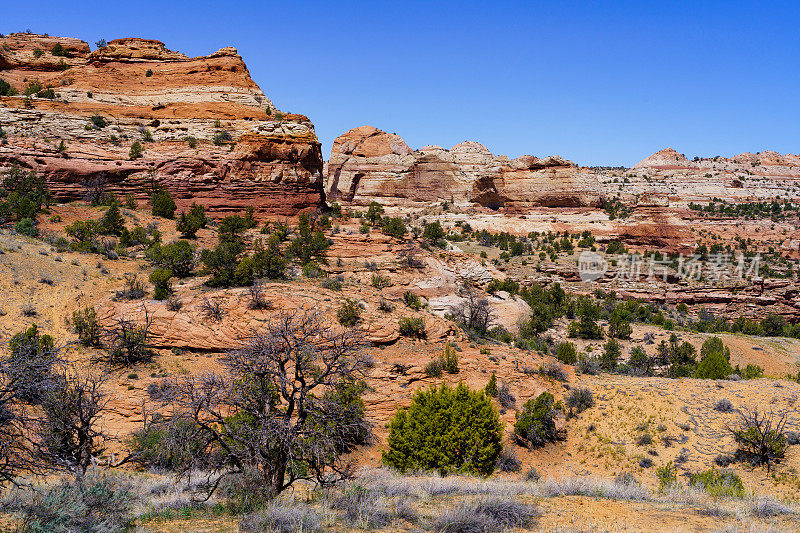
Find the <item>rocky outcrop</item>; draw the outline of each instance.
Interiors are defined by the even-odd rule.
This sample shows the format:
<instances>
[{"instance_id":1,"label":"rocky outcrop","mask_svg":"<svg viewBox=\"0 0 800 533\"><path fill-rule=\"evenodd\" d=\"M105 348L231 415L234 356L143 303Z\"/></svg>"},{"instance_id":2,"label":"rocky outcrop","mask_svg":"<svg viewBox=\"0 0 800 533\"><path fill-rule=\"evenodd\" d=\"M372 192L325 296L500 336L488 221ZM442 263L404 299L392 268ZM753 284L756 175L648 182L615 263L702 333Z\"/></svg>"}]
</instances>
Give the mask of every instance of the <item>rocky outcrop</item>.
<instances>
[{"instance_id":1,"label":"rocky outcrop","mask_svg":"<svg viewBox=\"0 0 800 533\"><path fill-rule=\"evenodd\" d=\"M86 181L97 177L106 180L111 191L145 197L144 185L159 183L174 193L179 204L203 203L212 213L234 212L251 205L263 216L292 215L306 209L315 209L324 203L321 149L311 122L303 115L280 113L253 80L235 48L224 48L211 55L193 58L168 49L160 41L130 38L115 40L92 52L84 41L27 34L14 34L0 39L0 76L22 94L31 80L53 89L56 98L14 96L0 98L0 125L7 136L0 148L0 169L16 164L46 176L57 200L81 199ZM131 146L137 142L144 148L141 157L131 157Z\"/></svg>"},{"instance_id":2,"label":"rocky outcrop","mask_svg":"<svg viewBox=\"0 0 800 533\"><path fill-rule=\"evenodd\" d=\"M472 203L509 212L519 212L537 206L598 206L603 202L599 184L593 175L584 173L574 164L557 156L540 159L533 156L523 156L512 160L505 156L495 156L483 145L470 141L458 144L448 150L438 146L427 146L413 151L398 135L386 133L371 126L363 126L348 131L334 141L326 174L326 193L332 199L362 204L378 199L386 203L407 203L449 200Z\"/></svg>"}]
</instances>

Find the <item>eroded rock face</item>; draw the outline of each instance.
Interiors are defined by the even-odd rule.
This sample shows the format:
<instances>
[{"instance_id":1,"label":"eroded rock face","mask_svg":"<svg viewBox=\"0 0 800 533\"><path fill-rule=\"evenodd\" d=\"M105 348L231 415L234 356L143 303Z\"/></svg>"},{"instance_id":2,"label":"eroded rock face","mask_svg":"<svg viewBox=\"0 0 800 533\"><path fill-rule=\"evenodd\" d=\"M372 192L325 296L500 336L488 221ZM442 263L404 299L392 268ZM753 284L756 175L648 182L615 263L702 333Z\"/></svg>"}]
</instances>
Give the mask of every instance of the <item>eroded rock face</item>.
<instances>
[{"instance_id":1,"label":"eroded rock face","mask_svg":"<svg viewBox=\"0 0 800 533\"><path fill-rule=\"evenodd\" d=\"M235 48L224 48L211 55L193 58L168 49L160 41L130 38L111 41L107 47L90 52L89 45L81 40L14 33L0 39L0 77L11 84L22 95L0 98L0 125L6 134L6 142L0 146L0 170L16 164L46 176L57 200L82 199L87 180L103 177L113 192L146 198L144 186L157 182L174 193L180 207L195 202L205 205L212 213L234 212L251 205L262 215L292 215L307 209L315 209L324 203L321 148L312 123L303 115L281 114L253 80ZM56 99L22 97L27 83L34 80L55 91ZM138 141L144 149L140 158L131 158L131 146ZM53 47L59 44L63 55L53 55ZM106 125L91 117L101 116ZM198 142L191 148L191 137Z\"/></svg>"},{"instance_id":2,"label":"eroded rock face","mask_svg":"<svg viewBox=\"0 0 800 533\"><path fill-rule=\"evenodd\" d=\"M398 135L386 133L371 126L364 126L347 131L335 140L326 172L326 192L331 199L362 204L378 199L384 202L401 204L442 200L467 201L494 209L516 212L537 206L599 206L603 200L599 184L593 175L584 173L574 164L557 156L540 159L532 156L523 156L513 160L503 156L494 156L484 145L471 141L461 143L448 150L438 146L427 146L415 151L411 149Z\"/></svg>"}]
</instances>

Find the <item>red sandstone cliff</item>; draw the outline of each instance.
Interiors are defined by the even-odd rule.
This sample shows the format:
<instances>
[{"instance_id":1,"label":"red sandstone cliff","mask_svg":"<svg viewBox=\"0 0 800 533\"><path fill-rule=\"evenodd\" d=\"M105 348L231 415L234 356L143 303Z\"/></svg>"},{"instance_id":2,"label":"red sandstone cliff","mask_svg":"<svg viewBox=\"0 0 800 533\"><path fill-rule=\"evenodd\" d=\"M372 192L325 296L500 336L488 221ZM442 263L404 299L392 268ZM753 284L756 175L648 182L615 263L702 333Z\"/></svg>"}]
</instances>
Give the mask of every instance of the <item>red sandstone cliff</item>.
<instances>
[{"instance_id":1,"label":"red sandstone cliff","mask_svg":"<svg viewBox=\"0 0 800 533\"><path fill-rule=\"evenodd\" d=\"M251 204L262 215L289 215L324 204L321 148L311 122L303 115L281 114L253 80L235 48L224 48L208 56L192 58L170 50L160 41L129 38L112 41L105 47L91 52L88 43L75 39L14 33L0 39L0 78L11 84L21 95L0 98L0 125L7 136L0 146L0 169L16 164L46 175L58 200L82 198L86 180L101 176L109 182L109 189L118 193L131 192L144 198L143 185L157 181L174 193L179 204L202 203L213 213L239 210ZM56 98L24 97L25 87L33 80L53 89ZM138 141L144 148L141 158L130 159L130 149ZM102 116L106 126L91 121L93 116ZM62 48L58 55L53 53L56 44ZM191 148L190 137L199 141Z\"/></svg>"},{"instance_id":2,"label":"red sandstone cliff","mask_svg":"<svg viewBox=\"0 0 800 533\"><path fill-rule=\"evenodd\" d=\"M602 200L599 183L593 174L583 173L575 164L555 155L541 159L533 156L523 156L512 160L504 156L494 156L484 145L471 141L461 143L448 150L438 146L426 146L418 150L411 150L399 136L386 133L369 125L347 131L335 140L327 167L326 191L330 198L357 203L367 203L375 199L396 203L427 202L441 200L468 201L494 209L521 211L538 206L599 206Z\"/></svg>"}]
</instances>

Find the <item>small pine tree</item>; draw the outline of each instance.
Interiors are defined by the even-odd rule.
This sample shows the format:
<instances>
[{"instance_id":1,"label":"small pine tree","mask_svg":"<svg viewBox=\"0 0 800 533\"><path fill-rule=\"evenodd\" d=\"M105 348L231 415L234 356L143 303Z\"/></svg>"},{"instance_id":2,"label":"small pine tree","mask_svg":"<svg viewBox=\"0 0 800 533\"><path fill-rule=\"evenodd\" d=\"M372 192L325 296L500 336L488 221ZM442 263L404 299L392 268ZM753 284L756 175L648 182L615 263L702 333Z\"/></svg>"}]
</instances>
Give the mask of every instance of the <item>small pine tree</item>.
<instances>
[{"instance_id":1,"label":"small pine tree","mask_svg":"<svg viewBox=\"0 0 800 533\"><path fill-rule=\"evenodd\" d=\"M496 374L493 372L488 383L487 384L484 390L485 394L491 397L498 397L498 390Z\"/></svg>"},{"instance_id":2,"label":"small pine tree","mask_svg":"<svg viewBox=\"0 0 800 533\"><path fill-rule=\"evenodd\" d=\"M568 342L563 342L558 345L556 353L556 358L563 363L571 365L577 363L577 350L575 344Z\"/></svg>"},{"instance_id":3,"label":"small pine tree","mask_svg":"<svg viewBox=\"0 0 800 533\"><path fill-rule=\"evenodd\" d=\"M135 141L131 146L129 153L129 159L134 160L140 158L143 154L143 147L139 141Z\"/></svg>"},{"instance_id":4,"label":"small pine tree","mask_svg":"<svg viewBox=\"0 0 800 533\"><path fill-rule=\"evenodd\" d=\"M408 409L400 409L389 424L388 450L383 453L383 461L391 467L403 472L419 469L437 471L443 475L451 472L472 473L487 476L493 472L502 448L502 427L497 410L482 391L471 391L462 382L454 389L443 383L438 390L434 385L428 390L420 390L416 392Z\"/></svg>"},{"instance_id":5,"label":"small pine tree","mask_svg":"<svg viewBox=\"0 0 800 533\"><path fill-rule=\"evenodd\" d=\"M457 374L459 371L458 360L458 356L455 350L452 345L448 342L446 343L444 352L441 359L442 361L442 367L444 371L450 374Z\"/></svg>"},{"instance_id":6,"label":"small pine tree","mask_svg":"<svg viewBox=\"0 0 800 533\"><path fill-rule=\"evenodd\" d=\"M152 215L170 219L174 218L174 215L177 207L172 197L169 192L163 189L159 189L153 194L151 202L152 202Z\"/></svg>"},{"instance_id":7,"label":"small pine tree","mask_svg":"<svg viewBox=\"0 0 800 533\"><path fill-rule=\"evenodd\" d=\"M600 358L600 365L603 370L612 371L616 368L621 352L621 348L619 342L613 338L604 345L603 353Z\"/></svg>"},{"instance_id":8,"label":"small pine tree","mask_svg":"<svg viewBox=\"0 0 800 533\"><path fill-rule=\"evenodd\" d=\"M150 282L155 286L154 295L154 299L159 300L164 300L171 294L172 289L170 280L172 276L172 272L170 270L163 268L157 268L150 274Z\"/></svg>"},{"instance_id":9,"label":"small pine tree","mask_svg":"<svg viewBox=\"0 0 800 533\"><path fill-rule=\"evenodd\" d=\"M722 341L719 337L714 336L706 340L701 347L701 360L697 365L694 372L694 377L702 379L724 379L734 372L729 362L730 354L729 348L725 347Z\"/></svg>"},{"instance_id":10,"label":"small pine tree","mask_svg":"<svg viewBox=\"0 0 800 533\"><path fill-rule=\"evenodd\" d=\"M99 223L98 228L99 233L106 235L121 235L124 228L124 217L122 216L118 202L114 201L106 211Z\"/></svg>"},{"instance_id":11,"label":"small pine tree","mask_svg":"<svg viewBox=\"0 0 800 533\"><path fill-rule=\"evenodd\" d=\"M514 427L514 438L520 445L530 448L540 447L548 442L556 441L559 437L554 420L555 413L553 396L548 392L543 392L534 400L528 400L524 405L522 411L517 413L517 420Z\"/></svg>"}]
</instances>

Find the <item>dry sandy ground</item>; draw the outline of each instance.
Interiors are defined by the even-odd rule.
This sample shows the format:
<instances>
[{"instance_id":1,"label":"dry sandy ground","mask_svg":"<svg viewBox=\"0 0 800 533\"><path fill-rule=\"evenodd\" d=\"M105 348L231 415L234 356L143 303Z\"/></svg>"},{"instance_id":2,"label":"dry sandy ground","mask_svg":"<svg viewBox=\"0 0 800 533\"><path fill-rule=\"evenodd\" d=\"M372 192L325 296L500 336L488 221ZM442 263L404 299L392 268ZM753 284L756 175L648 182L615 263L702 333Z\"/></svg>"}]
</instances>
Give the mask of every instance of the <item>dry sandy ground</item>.
<instances>
[{"instance_id":1,"label":"dry sandy ground","mask_svg":"<svg viewBox=\"0 0 800 533\"><path fill-rule=\"evenodd\" d=\"M386 434L385 424L398 407L407 405L414 390L445 380L453 383L462 380L473 388L484 387L493 371L512 388L517 408L546 389L562 399L574 386L591 388L597 405L563 424L567 429L567 440L533 452L514 447L508 437L516 417L513 408L502 414L508 442L523 463L523 471L533 465L546 476L593 475L610 478L625 472L633 473L645 486L656 486L655 468L678 458L681 475L711 468L715 456L735 449L725 426L735 423L736 415L714 411L713 404L725 397L736 407L755 407L768 411L789 411L790 429L800 429L800 417L796 413L800 384L780 378L798 369L800 342L795 339L772 339L724 334L723 341L730 347L733 365L754 363L764 367L767 378L739 382L684 379L638 378L614 375L578 376L567 366L568 383L552 381L527 372L553 360L504 345L490 345L484 353L444 320L423 312L431 335L430 343L397 337L393 329L399 316L415 314L398 301L402 292L420 280L446 272L429 270L411 275L393 265L400 247L379 235L339 234L331 251L331 268L347 277L342 292L323 289L316 280L267 284L266 295L277 307L316 306L331 317L346 296L363 301L373 334L386 339L386 344L370 348L377 364L369 376L365 401L379 437L378 444L360 453L363 465L378 465ZM41 241L4 232L0 234L0 342L5 343L11 335L33 323L65 342L76 340L65 321L73 311L89 304L111 309L112 293L123 286L123 273L136 272L145 280L151 268L141 259L100 260L98 255L57 252ZM723 526L718 519L697 514L695 510L649 502L615 502L582 497L566 497L543 500L542 530L639 531L657 529L672 531L715 530ZM191 349L197 338L175 351L164 345L151 364L115 371L108 390L115 395L115 413L104 422L109 430L121 438L141 423L147 385L164 377L214 369L221 349ZM206 291L195 278L177 287L186 307L180 314L186 328L169 330L178 340L188 333L209 340L214 332L229 335L247 325L256 325L270 314L255 315L246 308L241 289L226 292L231 308L220 326L200 318L196 308ZM795 498L800 494L800 448L791 446L786 460L772 473L735 466L749 493ZM460 374L437 379L425 377L424 366L443 351L445 339L459 345ZM154 531L236 531L236 520L226 517L147 525ZM622 342L624 355L647 334L653 334L655 343L644 346L650 352L670 333L651 326L634 325L633 340ZM55 208L64 222L47 226L55 229L78 218L87 208L72 204ZM378 262L378 272L392 279L393 286L380 290L370 287L371 262ZM89 363L97 353L72 345L67 348L68 357ZM397 309L385 317L375 310L381 297L392 300ZM168 242L176 237L174 222L156 221ZM153 218L139 210L125 216L146 226ZM698 346L709 336L679 332L680 337ZM212 230L204 230L199 237L206 246L216 242ZM578 347L600 349L600 342L580 341ZM636 445L643 433L651 434L652 444ZM31 304L38 316L23 316L22 309ZM653 461L653 467L642 468L639 463L645 456ZM735 530L751 530L750 526L734 520ZM563 335L566 323L560 323L553 334ZM164 305L146 299L147 305Z\"/></svg>"}]
</instances>

